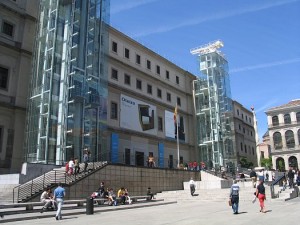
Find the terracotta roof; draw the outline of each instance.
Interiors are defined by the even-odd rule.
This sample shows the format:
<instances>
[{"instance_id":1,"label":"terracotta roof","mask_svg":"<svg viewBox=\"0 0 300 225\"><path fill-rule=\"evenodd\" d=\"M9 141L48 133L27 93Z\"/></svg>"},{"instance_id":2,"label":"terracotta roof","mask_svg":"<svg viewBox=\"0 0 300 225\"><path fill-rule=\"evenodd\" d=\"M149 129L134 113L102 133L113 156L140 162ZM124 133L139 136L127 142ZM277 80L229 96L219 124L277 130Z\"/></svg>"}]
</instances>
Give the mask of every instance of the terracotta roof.
<instances>
[{"instance_id":1,"label":"terracotta roof","mask_svg":"<svg viewBox=\"0 0 300 225\"><path fill-rule=\"evenodd\" d=\"M282 109L295 106L300 106L300 99L296 99L289 102L289 103L274 107L269 109L268 111L272 110L281 109Z\"/></svg>"}]
</instances>

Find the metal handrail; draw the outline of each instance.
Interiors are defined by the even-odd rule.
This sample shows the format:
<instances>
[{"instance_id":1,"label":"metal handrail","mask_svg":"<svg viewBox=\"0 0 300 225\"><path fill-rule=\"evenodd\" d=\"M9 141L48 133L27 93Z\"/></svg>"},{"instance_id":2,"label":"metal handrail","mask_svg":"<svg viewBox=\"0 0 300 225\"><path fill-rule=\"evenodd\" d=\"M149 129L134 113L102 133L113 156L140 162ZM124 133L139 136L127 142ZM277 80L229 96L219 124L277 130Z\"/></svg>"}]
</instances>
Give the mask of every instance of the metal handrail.
<instances>
[{"instance_id":1,"label":"metal handrail","mask_svg":"<svg viewBox=\"0 0 300 225\"><path fill-rule=\"evenodd\" d=\"M16 199L18 201L16 202L25 201L29 198L38 194L46 187L50 187L54 184L61 183L65 183L63 184L68 185L71 183L76 181L84 176L85 176L89 173L82 175L79 176L76 174L70 176L66 174L65 170L60 171L54 170L53 170L46 173L23 184L14 187L13 192L13 201L14 203ZM88 171L94 170L104 165L102 162L98 162L98 164L95 162L90 162L88 166ZM84 163L81 163L80 166L82 168L84 167ZM17 196L15 196L15 191L17 188Z\"/></svg>"},{"instance_id":2,"label":"metal handrail","mask_svg":"<svg viewBox=\"0 0 300 225\"><path fill-rule=\"evenodd\" d=\"M270 186L271 194L271 198L278 198L278 195L275 195L274 185L275 185L284 180L285 178L286 180L285 174L282 175L277 178L277 179L272 182Z\"/></svg>"}]
</instances>

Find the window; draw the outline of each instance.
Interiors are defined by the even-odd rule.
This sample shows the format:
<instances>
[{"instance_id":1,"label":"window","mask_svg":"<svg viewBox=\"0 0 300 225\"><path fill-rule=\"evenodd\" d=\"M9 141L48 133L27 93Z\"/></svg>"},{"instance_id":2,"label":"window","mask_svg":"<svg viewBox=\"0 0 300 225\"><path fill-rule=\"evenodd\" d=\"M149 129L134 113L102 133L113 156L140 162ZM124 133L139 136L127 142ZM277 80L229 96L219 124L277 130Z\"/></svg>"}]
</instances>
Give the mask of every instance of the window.
<instances>
[{"instance_id":1,"label":"window","mask_svg":"<svg viewBox=\"0 0 300 225\"><path fill-rule=\"evenodd\" d=\"M132 84L131 83L130 79L130 75L126 74L124 74L124 83L128 85Z\"/></svg>"},{"instance_id":2,"label":"window","mask_svg":"<svg viewBox=\"0 0 300 225\"><path fill-rule=\"evenodd\" d=\"M166 70L166 79L170 80L169 79L169 72L170 71Z\"/></svg>"},{"instance_id":3,"label":"window","mask_svg":"<svg viewBox=\"0 0 300 225\"><path fill-rule=\"evenodd\" d=\"M241 125L239 123L239 130L241 130Z\"/></svg>"},{"instance_id":4,"label":"window","mask_svg":"<svg viewBox=\"0 0 300 225\"><path fill-rule=\"evenodd\" d=\"M117 53L117 49L118 47L117 43L113 41L112 44L112 51L116 53Z\"/></svg>"},{"instance_id":5,"label":"window","mask_svg":"<svg viewBox=\"0 0 300 225\"><path fill-rule=\"evenodd\" d=\"M248 146L244 145L245 153L247 153L247 147Z\"/></svg>"},{"instance_id":6,"label":"window","mask_svg":"<svg viewBox=\"0 0 300 225\"><path fill-rule=\"evenodd\" d=\"M298 142L300 142L300 130L299 128L297 134L298 132Z\"/></svg>"},{"instance_id":7,"label":"window","mask_svg":"<svg viewBox=\"0 0 300 225\"><path fill-rule=\"evenodd\" d=\"M125 56L128 60L130 57L130 53L129 49L125 48Z\"/></svg>"},{"instance_id":8,"label":"window","mask_svg":"<svg viewBox=\"0 0 300 225\"><path fill-rule=\"evenodd\" d=\"M8 69L1 67L0 68L0 88L3 89L7 90L8 88Z\"/></svg>"},{"instance_id":9,"label":"window","mask_svg":"<svg viewBox=\"0 0 300 225\"><path fill-rule=\"evenodd\" d=\"M138 79L136 81L136 88L140 90L142 90L142 81Z\"/></svg>"},{"instance_id":10,"label":"window","mask_svg":"<svg viewBox=\"0 0 300 225\"><path fill-rule=\"evenodd\" d=\"M285 114L284 117L284 123L287 124L291 124L291 119L290 114Z\"/></svg>"},{"instance_id":11,"label":"window","mask_svg":"<svg viewBox=\"0 0 300 225\"><path fill-rule=\"evenodd\" d=\"M253 146L252 149L252 154L255 155L254 148Z\"/></svg>"},{"instance_id":12,"label":"window","mask_svg":"<svg viewBox=\"0 0 300 225\"><path fill-rule=\"evenodd\" d=\"M147 87L147 92L148 94L152 94L152 86L148 84Z\"/></svg>"},{"instance_id":13,"label":"window","mask_svg":"<svg viewBox=\"0 0 300 225\"><path fill-rule=\"evenodd\" d=\"M147 69L151 70L151 61L149 60L147 60Z\"/></svg>"},{"instance_id":14,"label":"window","mask_svg":"<svg viewBox=\"0 0 300 225\"><path fill-rule=\"evenodd\" d=\"M136 55L136 62L137 64L141 64L141 56L137 54Z\"/></svg>"},{"instance_id":15,"label":"window","mask_svg":"<svg viewBox=\"0 0 300 225\"><path fill-rule=\"evenodd\" d=\"M239 115L239 109L237 109L237 115Z\"/></svg>"},{"instance_id":16,"label":"window","mask_svg":"<svg viewBox=\"0 0 300 225\"><path fill-rule=\"evenodd\" d=\"M176 84L179 84L179 78L180 77L176 76Z\"/></svg>"},{"instance_id":17,"label":"window","mask_svg":"<svg viewBox=\"0 0 300 225\"><path fill-rule=\"evenodd\" d=\"M293 148L295 147L294 132L291 130L289 130L285 132L285 134L286 144L288 148Z\"/></svg>"},{"instance_id":18,"label":"window","mask_svg":"<svg viewBox=\"0 0 300 225\"><path fill-rule=\"evenodd\" d=\"M249 122L252 123L250 116L249 118Z\"/></svg>"},{"instance_id":19,"label":"window","mask_svg":"<svg viewBox=\"0 0 300 225\"><path fill-rule=\"evenodd\" d=\"M163 121L162 117L158 117L158 129L159 131L163 131Z\"/></svg>"},{"instance_id":20,"label":"window","mask_svg":"<svg viewBox=\"0 0 300 225\"><path fill-rule=\"evenodd\" d=\"M118 80L118 70L114 69L113 67L111 70L111 78L117 80Z\"/></svg>"},{"instance_id":21,"label":"window","mask_svg":"<svg viewBox=\"0 0 300 225\"><path fill-rule=\"evenodd\" d=\"M158 64L156 67L156 73L159 74L160 74L160 66Z\"/></svg>"},{"instance_id":22,"label":"window","mask_svg":"<svg viewBox=\"0 0 300 225\"><path fill-rule=\"evenodd\" d=\"M158 98L162 98L162 93L161 89L157 88L157 96Z\"/></svg>"},{"instance_id":23,"label":"window","mask_svg":"<svg viewBox=\"0 0 300 225\"><path fill-rule=\"evenodd\" d=\"M243 150L243 143L241 141L240 146L242 152Z\"/></svg>"},{"instance_id":24,"label":"window","mask_svg":"<svg viewBox=\"0 0 300 225\"><path fill-rule=\"evenodd\" d=\"M248 118L246 114L246 121L248 121Z\"/></svg>"},{"instance_id":25,"label":"window","mask_svg":"<svg viewBox=\"0 0 300 225\"><path fill-rule=\"evenodd\" d=\"M177 97L177 105L181 106L181 101L180 97Z\"/></svg>"},{"instance_id":26,"label":"window","mask_svg":"<svg viewBox=\"0 0 300 225\"><path fill-rule=\"evenodd\" d=\"M276 132L273 134L274 148L277 149L281 149L282 147L282 139L281 134L280 132Z\"/></svg>"},{"instance_id":27,"label":"window","mask_svg":"<svg viewBox=\"0 0 300 225\"><path fill-rule=\"evenodd\" d=\"M251 136L253 136L253 132L251 130L250 132Z\"/></svg>"},{"instance_id":28,"label":"window","mask_svg":"<svg viewBox=\"0 0 300 225\"><path fill-rule=\"evenodd\" d=\"M245 135L245 128L243 126L243 132Z\"/></svg>"},{"instance_id":29,"label":"window","mask_svg":"<svg viewBox=\"0 0 300 225\"><path fill-rule=\"evenodd\" d=\"M167 101L169 101L170 103L171 99L171 94L167 92Z\"/></svg>"},{"instance_id":30,"label":"window","mask_svg":"<svg viewBox=\"0 0 300 225\"><path fill-rule=\"evenodd\" d=\"M265 152L261 151L261 158L264 159L265 158L264 153Z\"/></svg>"},{"instance_id":31,"label":"window","mask_svg":"<svg viewBox=\"0 0 300 225\"><path fill-rule=\"evenodd\" d=\"M111 119L118 119L118 107L117 103L113 102L111 102Z\"/></svg>"},{"instance_id":32,"label":"window","mask_svg":"<svg viewBox=\"0 0 300 225\"><path fill-rule=\"evenodd\" d=\"M242 120L244 117L243 112L242 114Z\"/></svg>"},{"instance_id":33,"label":"window","mask_svg":"<svg viewBox=\"0 0 300 225\"><path fill-rule=\"evenodd\" d=\"M11 24L5 21L3 21L2 26L2 33L7 35L11 37L13 37L14 26Z\"/></svg>"},{"instance_id":34,"label":"window","mask_svg":"<svg viewBox=\"0 0 300 225\"><path fill-rule=\"evenodd\" d=\"M275 126L279 125L279 123L278 116L273 116L272 119L272 125Z\"/></svg>"}]
</instances>

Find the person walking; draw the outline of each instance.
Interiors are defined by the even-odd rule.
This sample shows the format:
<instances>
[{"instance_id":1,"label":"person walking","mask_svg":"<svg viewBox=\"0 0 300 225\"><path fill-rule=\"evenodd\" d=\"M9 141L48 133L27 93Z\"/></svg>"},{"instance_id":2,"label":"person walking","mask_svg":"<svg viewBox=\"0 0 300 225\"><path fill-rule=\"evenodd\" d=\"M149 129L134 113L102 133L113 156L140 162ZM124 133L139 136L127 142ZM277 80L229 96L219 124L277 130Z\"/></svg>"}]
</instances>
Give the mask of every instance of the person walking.
<instances>
[{"instance_id":1,"label":"person walking","mask_svg":"<svg viewBox=\"0 0 300 225\"><path fill-rule=\"evenodd\" d=\"M65 190L62 186L61 183L59 183L57 188L54 191L54 198L57 203L57 208L56 217L55 215L56 220L60 220L62 219L62 215L61 211L63 203L63 202L65 195Z\"/></svg>"},{"instance_id":2,"label":"person walking","mask_svg":"<svg viewBox=\"0 0 300 225\"><path fill-rule=\"evenodd\" d=\"M190 192L192 197L193 196L195 192L195 183L192 177L189 182L190 188Z\"/></svg>"},{"instance_id":3,"label":"person walking","mask_svg":"<svg viewBox=\"0 0 300 225\"><path fill-rule=\"evenodd\" d=\"M234 214L238 214L239 202L239 192L240 188L238 184L237 185L237 180L234 180L233 185L231 186L229 198L230 198L232 209Z\"/></svg>"},{"instance_id":4,"label":"person walking","mask_svg":"<svg viewBox=\"0 0 300 225\"><path fill-rule=\"evenodd\" d=\"M290 189L294 187L294 176L295 174L293 170L291 169L293 168L290 168L287 175L288 177L289 187Z\"/></svg>"},{"instance_id":5,"label":"person walking","mask_svg":"<svg viewBox=\"0 0 300 225\"><path fill-rule=\"evenodd\" d=\"M84 172L87 172L87 170L89 159L89 155L87 150L85 150L84 153L83 157L84 165Z\"/></svg>"},{"instance_id":6,"label":"person walking","mask_svg":"<svg viewBox=\"0 0 300 225\"><path fill-rule=\"evenodd\" d=\"M259 181L259 184L256 189L256 196L259 200L260 206L260 212L264 213L266 212L265 209L264 201L266 200L265 192L265 188L264 186L263 181L261 178Z\"/></svg>"},{"instance_id":7,"label":"person walking","mask_svg":"<svg viewBox=\"0 0 300 225\"><path fill-rule=\"evenodd\" d=\"M253 188L256 188L257 176L257 175L254 169L252 169L252 171L250 173L250 177L252 181L252 184Z\"/></svg>"},{"instance_id":8,"label":"person walking","mask_svg":"<svg viewBox=\"0 0 300 225\"><path fill-rule=\"evenodd\" d=\"M74 174L79 174L80 173L80 169L79 162L78 158L76 158L74 159L74 163L75 169Z\"/></svg>"}]
</instances>

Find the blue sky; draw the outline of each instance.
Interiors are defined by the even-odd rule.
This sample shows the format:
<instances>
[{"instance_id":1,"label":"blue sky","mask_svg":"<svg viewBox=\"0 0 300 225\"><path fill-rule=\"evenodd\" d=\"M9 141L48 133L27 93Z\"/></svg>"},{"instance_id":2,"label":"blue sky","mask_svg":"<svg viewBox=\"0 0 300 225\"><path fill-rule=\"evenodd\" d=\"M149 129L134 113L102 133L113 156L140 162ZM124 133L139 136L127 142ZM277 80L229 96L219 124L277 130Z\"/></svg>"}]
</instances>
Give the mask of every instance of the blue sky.
<instances>
[{"instance_id":1,"label":"blue sky","mask_svg":"<svg viewBox=\"0 0 300 225\"><path fill-rule=\"evenodd\" d=\"M224 42L224 47L220 49L225 55L228 61L231 84L231 93L233 98L249 109L254 106L258 120L258 130L260 138L267 130L267 119L264 112L272 107L287 103L291 100L300 98L300 0L187 0L111 0L111 10L110 21L112 26L122 32L186 70L196 75L200 74L196 56L190 54L190 49L200 46L219 39Z\"/></svg>"}]
</instances>

